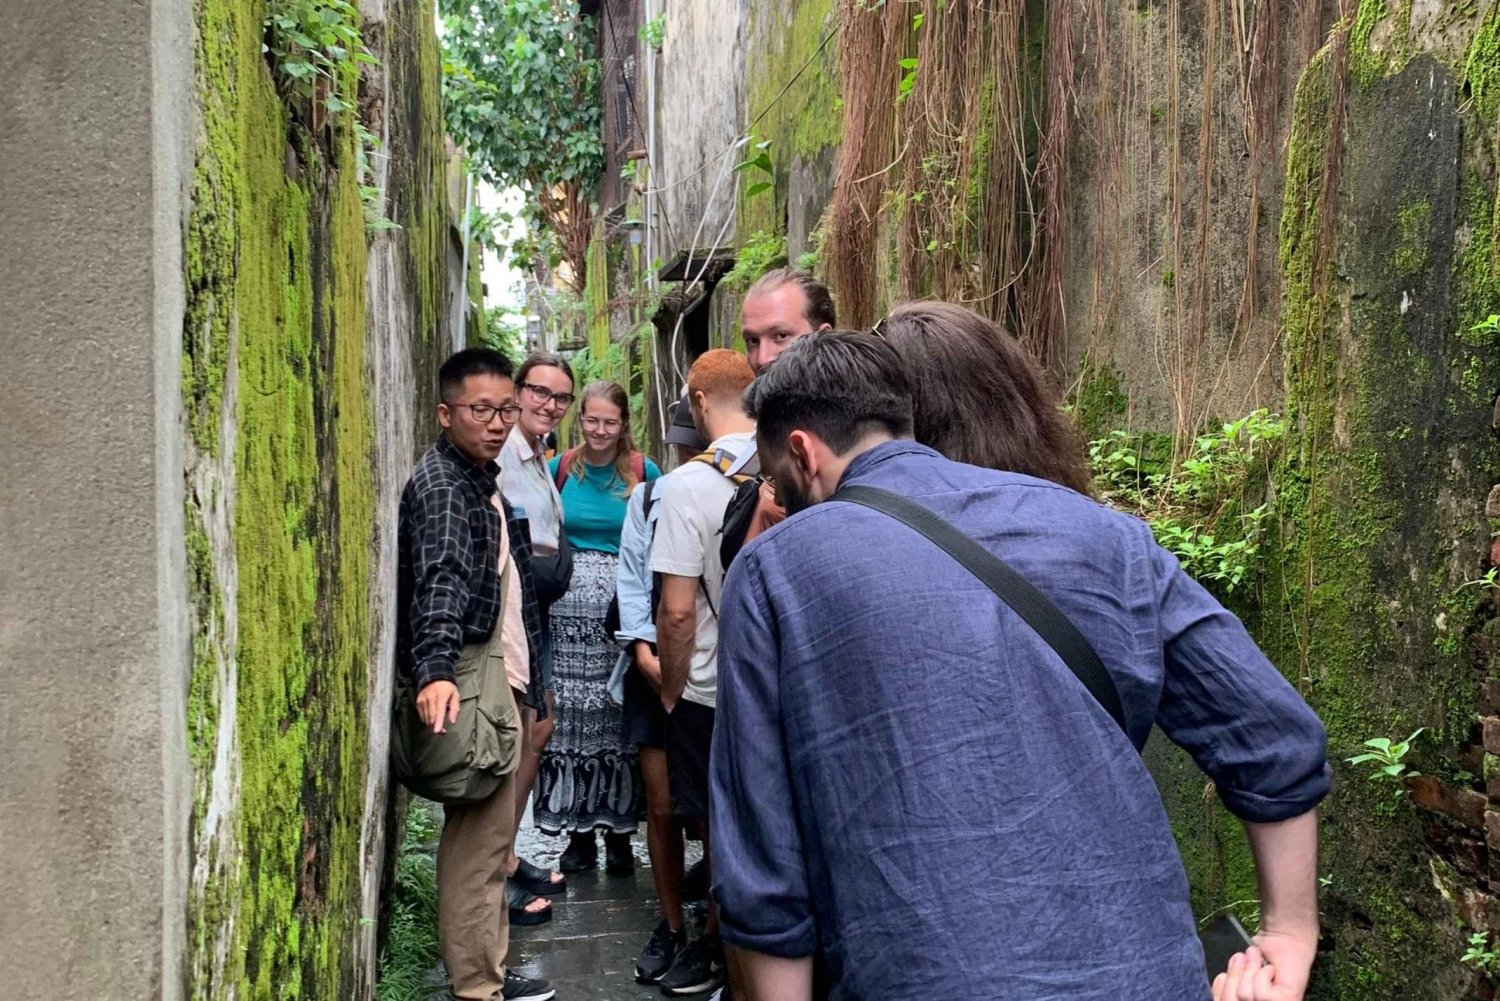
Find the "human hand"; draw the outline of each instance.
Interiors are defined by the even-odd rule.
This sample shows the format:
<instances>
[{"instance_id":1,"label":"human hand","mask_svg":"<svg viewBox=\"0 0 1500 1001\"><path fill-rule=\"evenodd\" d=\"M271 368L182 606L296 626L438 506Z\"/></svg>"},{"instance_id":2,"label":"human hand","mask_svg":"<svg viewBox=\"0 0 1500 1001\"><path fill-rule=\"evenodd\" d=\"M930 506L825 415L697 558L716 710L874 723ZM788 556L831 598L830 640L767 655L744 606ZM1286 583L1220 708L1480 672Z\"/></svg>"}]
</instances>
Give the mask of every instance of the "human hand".
<instances>
[{"instance_id":1,"label":"human hand","mask_svg":"<svg viewBox=\"0 0 1500 1001\"><path fill-rule=\"evenodd\" d=\"M1315 943L1310 944L1299 936L1264 932L1254 938L1256 945L1232 958L1227 971L1218 975L1213 982L1213 1001L1302 1001L1316 950Z\"/></svg>"},{"instance_id":2,"label":"human hand","mask_svg":"<svg viewBox=\"0 0 1500 1001\"><path fill-rule=\"evenodd\" d=\"M434 734L443 734L445 718L447 723L456 723L459 714L460 700L458 689L452 681L438 680L429 683L422 688L417 696L416 703L419 716L425 725L432 725Z\"/></svg>"},{"instance_id":3,"label":"human hand","mask_svg":"<svg viewBox=\"0 0 1500 1001\"><path fill-rule=\"evenodd\" d=\"M661 672L660 659L651 649L649 644L639 641L635 646L635 663L641 673L654 690L659 693L661 688Z\"/></svg>"}]
</instances>

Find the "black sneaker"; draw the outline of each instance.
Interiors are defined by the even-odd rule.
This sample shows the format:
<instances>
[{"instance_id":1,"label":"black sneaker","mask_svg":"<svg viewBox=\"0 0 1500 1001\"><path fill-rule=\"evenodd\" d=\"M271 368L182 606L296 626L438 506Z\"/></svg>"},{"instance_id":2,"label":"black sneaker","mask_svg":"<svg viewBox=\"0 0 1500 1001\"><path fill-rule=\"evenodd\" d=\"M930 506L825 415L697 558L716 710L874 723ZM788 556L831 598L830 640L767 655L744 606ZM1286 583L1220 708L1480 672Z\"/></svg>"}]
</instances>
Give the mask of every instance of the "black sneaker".
<instances>
[{"instance_id":1,"label":"black sneaker","mask_svg":"<svg viewBox=\"0 0 1500 1001\"><path fill-rule=\"evenodd\" d=\"M703 860L699 860L686 871L681 886L682 898L687 901L707 900L709 891L709 883L707 867Z\"/></svg>"},{"instance_id":2,"label":"black sneaker","mask_svg":"<svg viewBox=\"0 0 1500 1001\"><path fill-rule=\"evenodd\" d=\"M604 835L606 850L606 872L611 875L630 875L634 872L635 866L631 835L611 832Z\"/></svg>"},{"instance_id":3,"label":"black sneaker","mask_svg":"<svg viewBox=\"0 0 1500 1001\"><path fill-rule=\"evenodd\" d=\"M598 850L597 841L593 830L585 833L575 833L570 836L569 845L559 860L559 870L566 874L583 872L597 868Z\"/></svg>"},{"instance_id":4,"label":"black sneaker","mask_svg":"<svg viewBox=\"0 0 1500 1001\"><path fill-rule=\"evenodd\" d=\"M647 984L658 983L671 967L678 954L682 950L685 937L683 930L672 931L664 919L653 932L636 965L636 979L638 983Z\"/></svg>"},{"instance_id":5,"label":"black sneaker","mask_svg":"<svg viewBox=\"0 0 1500 1001\"><path fill-rule=\"evenodd\" d=\"M502 989L493 1001L503 998L503 1001L551 1001L557 994L547 981L538 979L531 979L523 977L507 968Z\"/></svg>"},{"instance_id":6,"label":"black sneaker","mask_svg":"<svg viewBox=\"0 0 1500 1001\"><path fill-rule=\"evenodd\" d=\"M718 936L705 934L700 936L680 951L672 967L659 982L661 992L668 997L677 997L710 992L723 985L725 974L725 964L722 944Z\"/></svg>"}]
</instances>

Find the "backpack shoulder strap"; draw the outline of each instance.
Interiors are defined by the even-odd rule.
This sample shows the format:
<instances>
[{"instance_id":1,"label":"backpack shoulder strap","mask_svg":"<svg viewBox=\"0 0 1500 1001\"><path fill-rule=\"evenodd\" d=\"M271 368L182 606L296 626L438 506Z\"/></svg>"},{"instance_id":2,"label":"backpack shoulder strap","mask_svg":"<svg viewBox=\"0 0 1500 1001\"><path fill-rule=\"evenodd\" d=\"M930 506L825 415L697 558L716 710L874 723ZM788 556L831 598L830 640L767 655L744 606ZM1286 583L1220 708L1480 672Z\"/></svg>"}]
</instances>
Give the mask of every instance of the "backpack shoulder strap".
<instances>
[{"instance_id":1,"label":"backpack shoulder strap","mask_svg":"<svg viewBox=\"0 0 1500 1001\"><path fill-rule=\"evenodd\" d=\"M1089 641L1055 604L1010 566L948 522L921 505L889 491L865 486L846 486L835 493L831 500L845 501L876 510L907 525L941 548L983 583L1040 635L1128 736L1120 694L1111 676Z\"/></svg>"},{"instance_id":2,"label":"backpack shoulder strap","mask_svg":"<svg viewBox=\"0 0 1500 1001\"><path fill-rule=\"evenodd\" d=\"M639 451L631 453L631 470L636 482L641 483L646 481L645 455Z\"/></svg>"},{"instance_id":3,"label":"backpack shoulder strap","mask_svg":"<svg viewBox=\"0 0 1500 1001\"><path fill-rule=\"evenodd\" d=\"M554 485L560 493L565 486L577 448L564 451L559 460L558 468L554 478Z\"/></svg>"},{"instance_id":4,"label":"backpack shoulder strap","mask_svg":"<svg viewBox=\"0 0 1500 1001\"><path fill-rule=\"evenodd\" d=\"M749 474L736 471L737 456L721 448L713 450L707 450L696 455L690 461L701 462L710 466L736 484L740 484L753 477Z\"/></svg>"}]
</instances>

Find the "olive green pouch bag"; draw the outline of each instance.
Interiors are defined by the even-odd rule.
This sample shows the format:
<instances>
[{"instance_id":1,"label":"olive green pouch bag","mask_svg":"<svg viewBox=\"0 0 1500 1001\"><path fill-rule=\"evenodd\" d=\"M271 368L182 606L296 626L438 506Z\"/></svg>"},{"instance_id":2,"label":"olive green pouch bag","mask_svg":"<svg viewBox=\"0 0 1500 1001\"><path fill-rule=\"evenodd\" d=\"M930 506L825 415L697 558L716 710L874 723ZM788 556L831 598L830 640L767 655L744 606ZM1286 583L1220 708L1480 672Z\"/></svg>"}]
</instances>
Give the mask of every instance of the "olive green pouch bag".
<instances>
[{"instance_id":1,"label":"olive green pouch bag","mask_svg":"<svg viewBox=\"0 0 1500 1001\"><path fill-rule=\"evenodd\" d=\"M458 805L481 802L494 793L503 778L518 766L520 721L506 671L501 641L503 608L488 642L464 646L454 670L461 703L456 723L445 724L445 733L437 734L421 720L416 707L416 691L408 684L399 684L394 696L391 738L391 762L393 777L414 794L443 804ZM508 563L501 582L503 596L512 569Z\"/></svg>"}]
</instances>

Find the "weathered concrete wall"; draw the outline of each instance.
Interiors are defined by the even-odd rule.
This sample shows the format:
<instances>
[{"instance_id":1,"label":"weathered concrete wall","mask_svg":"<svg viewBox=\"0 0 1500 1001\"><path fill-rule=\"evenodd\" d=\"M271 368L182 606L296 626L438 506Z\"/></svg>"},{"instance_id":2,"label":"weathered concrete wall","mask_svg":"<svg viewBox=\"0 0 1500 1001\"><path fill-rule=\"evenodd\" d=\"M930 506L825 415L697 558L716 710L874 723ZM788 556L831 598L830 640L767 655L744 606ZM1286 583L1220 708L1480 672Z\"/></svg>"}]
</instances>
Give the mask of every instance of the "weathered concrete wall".
<instances>
[{"instance_id":1,"label":"weathered concrete wall","mask_svg":"<svg viewBox=\"0 0 1500 1001\"><path fill-rule=\"evenodd\" d=\"M653 184L670 186L659 196L657 221L659 240L656 252L665 262L673 253L694 246L709 247L722 232L724 245L735 242L734 215L736 176L730 172L739 159L726 149L740 136L743 103L744 25L749 0L682 0L667 4L663 47L656 57L657 159Z\"/></svg>"},{"instance_id":2,"label":"weathered concrete wall","mask_svg":"<svg viewBox=\"0 0 1500 1001\"><path fill-rule=\"evenodd\" d=\"M445 269L453 220L443 182L445 141L440 113L440 68L438 48L424 29L411 44L413 25L426 23L426 4L406 0L385 4L379 12L366 7L365 39L381 64L367 73L365 114L380 137L383 155L376 160L380 210L401 228L378 232L370 242L366 276L367 344L373 381L371 402L375 415L375 523L372 640L366 680L370 730L360 851L362 911L366 916L379 913L382 888L388 886L397 846L386 836L392 822L403 815L404 799L388 780L389 706L394 681L396 540L395 519L400 494L416 457L429 443L437 398L436 369L453 346L446 307L456 278ZM359 930L356 969L371 977L376 969L378 926L370 923Z\"/></svg>"},{"instance_id":3,"label":"weathered concrete wall","mask_svg":"<svg viewBox=\"0 0 1500 1001\"><path fill-rule=\"evenodd\" d=\"M1229 419L1280 399L1278 239L1285 144L1289 132L1292 95L1301 72L1324 37L1334 6L1320 1L1246 4L1232 2L1121 4L1074 1L1072 66L1044 70L1072 74L1065 271L1068 352L1074 371L1091 363L1118 371L1140 422L1149 426L1189 428L1208 416Z\"/></svg>"},{"instance_id":4,"label":"weathered concrete wall","mask_svg":"<svg viewBox=\"0 0 1500 1001\"><path fill-rule=\"evenodd\" d=\"M8 138L0 155L0 343L0 610L0 842L0 879L10 890L0 918L0 962L11 990L37 990L60 999L183 997L186 893L186 816L190 798L183 714L188 669L183 547L179 375L183 224L191 138L192 25L188 5L174 2L127 4L90 0L70 7L66 27L11 4L0 16L0 126Z\"/></svg>"},{"instance_id":5,"label":"weathered concrete wall","mask_svg":"<svg viewBox=\"0 0 1500 1001\"><path fill-rule=\"evenodd\" d=\"M753 128L758 139L772 142L768 151L776 167L774 188L740 202L741 235L759 232L785 234L790 260L816 250L816 229L832 194L842 122L839 94L836 4L831 0L793 0L785 3L752 5L747 22L745 70L745 120L758 120ZM766 178L755 171L740 181L741 190Z\"/></svg>"}]
</instances>

